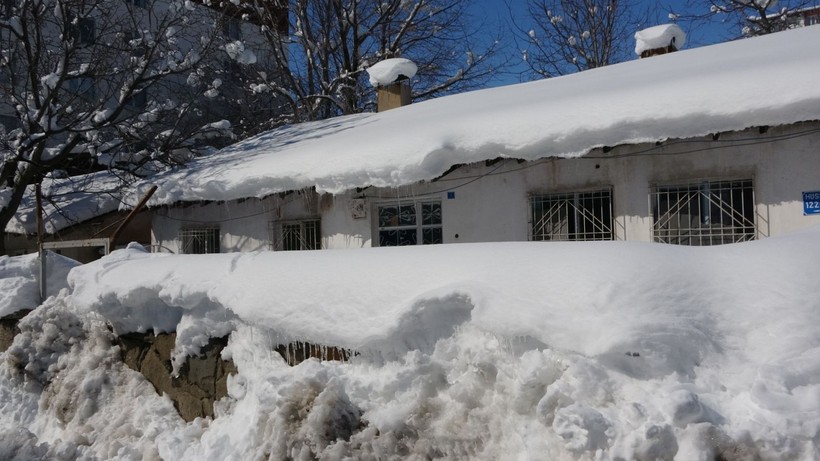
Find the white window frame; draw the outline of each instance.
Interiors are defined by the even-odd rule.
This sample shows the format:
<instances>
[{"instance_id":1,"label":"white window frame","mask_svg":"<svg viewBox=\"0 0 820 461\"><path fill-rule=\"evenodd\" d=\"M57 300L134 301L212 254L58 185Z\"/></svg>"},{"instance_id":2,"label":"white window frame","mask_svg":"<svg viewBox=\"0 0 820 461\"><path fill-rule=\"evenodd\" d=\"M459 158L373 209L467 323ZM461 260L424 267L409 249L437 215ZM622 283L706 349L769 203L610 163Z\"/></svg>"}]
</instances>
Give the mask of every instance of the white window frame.
<instances>
[{"instance_id":1,"label":"white window frame","mask_svg":"<svg viewBox=\"0 0 820 461\"><path fill-rule=\"evenodd\" d=\"M271 249L275 251L300 251L319 250L322 248L321 241L321 221L318 217L309 219L280 221L275 221L270 224L272 236L271 241Z\"/></svg>"},{"instance_id":2,"label":"white window frame","mask_svg":"<svg viewBox=\"0 0 820 461\"><path fill-rule=\"evenodd\" d=\"M546 193L531 193L529 197L530 219L530 240L535 241L590 241L615 240L614 225L614 218L612 200L612 187L608 188L582 191Z\"/></svg>"},{"instance_id":3,"label":"white window frame","mask_svg":"<svg viewBox=\"0 0 820 461\"><path fill-rule=\"evenodd\" d=\"M184 227L179 230L179 254L213 254L221 252L221 234L219 226L197 226L195 227ZM204 239L203 251L191 251L191 247L197 244L197 240L202 242Z\"/></svg>"},{"instance_id":4,"label":"white window frame","mask_svg":"<svg viewBox=\"0 0 820 461\"><path fill-rule=\"evenodd\" d=\"M706 246L742 242L756 239L759 232L755 202L753 179L712 179L686 182L656 184L651 186L650 201L650 214L652 218L652 236L654 242L693 246Z\"/></svg>"},{"instance_id":5,"label":"white window frame","mask_svg":"<svg viewBox=\"0 0 820 461\"><path fill-rule=\"evenodd\" d=\"M443 243L443 212L441 200L433 199L429 200L402 200L377 203L374 215L376 227L376 240L379 246L395 246L437 244ZM403 224L397 223L393 225L382 223L384 208L399 207L399 214L403 213L401 209L412 209L414 216L414 224ZM437 206L439 213L438 222L432 222L424 223L424 206ZM383 245L383 232L392 232L397 231L395 244ZM415 244L401 242L401 232L415 231ZM426 232L432 235L425 236ZM427 237L428 242L424 243Z\"/></svg>"}]
</instances>

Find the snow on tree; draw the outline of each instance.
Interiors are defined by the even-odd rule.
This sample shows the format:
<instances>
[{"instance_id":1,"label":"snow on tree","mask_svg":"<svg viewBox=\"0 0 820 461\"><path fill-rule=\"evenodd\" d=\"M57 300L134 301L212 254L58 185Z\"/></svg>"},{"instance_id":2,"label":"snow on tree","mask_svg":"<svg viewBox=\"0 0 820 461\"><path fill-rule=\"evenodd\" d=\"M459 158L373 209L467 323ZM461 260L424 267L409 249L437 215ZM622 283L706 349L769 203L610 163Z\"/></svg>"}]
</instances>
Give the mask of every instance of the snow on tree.
<instances>
[{"instance_id":1,"label":"snow on tree","mask_svg":"<svg viewBox=\"0 0 820 461\"><path fill-rule=\"evenodd\" d=\"M496 70L494 54L498 45L497 39L488 35L480 23L470 21L467 11L469 0L352 0L343 2L324 0L254 0L247 9L249 18L262 24L278 24L289 32L284 38L275 28L263 26L259 29L268 37L271 53L267 69L257 65L255 78L247 82L256 93L269 92L288 107L282 118L272 123L323 119L337 115L372 110L375 104L375 90L368 82L367 67L385 59L400 57L410 59L418 65L418 73L412 80L413 98L418 100L478 88L491 78Z\"/></svg>"},{"instance_id":2,"label":"snow on tree","mask_svg":"<svg viewBox=\"0 0 820 461\"><path fill-rule=\"evenodd\" d=\"M525 61L535 76L550 77L600 67L632 58L633 34L644 27L646 14L633 3L617 0L528 0L527 9L532 23L527 27L518 26Z\"/></svg>"},{"instance_id":3,"label":"snow on tree","mask_svg":"<svg viewBox=\"0 0 820 461\"><path fill-rule=\"evenodd\" d=\"M218 91L217 77L223 72L222 55L227 59L221 26L228 18L216 9L177 0L15 0L4 2L0 17L0 151L0 229L4 229L17 209L28 186L38 183L53 171L64 171L71 175L104 169L146 175L164 166L183 163L207 145L232 136L229 128L208 105L206 93L211 90Z\"/></svg>"},{"instance_id":4,"label":"snow on tree","mask_svg":"<svg viewBox=\"0 0 820 461\"><path fill-rule=\"evenodd\" d=\"M762 35L789 29L797 26L797 18L801 10L817 5L814 0L711 0L705 3L701 2L692 2L688 7L693 13L686 18L690 20L709 20L716 19L735 28L735 37Z\"/></svg>"}]
</instances>

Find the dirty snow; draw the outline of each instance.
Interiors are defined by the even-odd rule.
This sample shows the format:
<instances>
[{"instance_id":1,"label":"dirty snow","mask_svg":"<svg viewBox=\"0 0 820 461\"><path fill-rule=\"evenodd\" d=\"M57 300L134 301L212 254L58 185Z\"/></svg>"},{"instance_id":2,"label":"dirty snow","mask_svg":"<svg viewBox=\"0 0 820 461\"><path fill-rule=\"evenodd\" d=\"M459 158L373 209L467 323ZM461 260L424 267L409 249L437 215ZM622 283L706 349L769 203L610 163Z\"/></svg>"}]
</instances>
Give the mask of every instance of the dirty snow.
<instances>
[{"instance_id":1,"label":"dirty snow","mask_svg":"<svg viewBox=\"0 0 820 461\"><path fill-rule=\"evenodd\" d=\"M72 270L68 277L72 291L53 298L25 318L13 345L0 361L0 456L124 459L160 457L173 460L318 459L459 459L608 460L817 459L820 428L820 269L820 227L808 231L741 244L699 249L637 242L555 243L527 242L303 252L196 255L149 254L134 246ZM229 396L216 404L216 418L184 423L138 374L119 364L112 334L150 329L178 331L177 359L198 349L209 336L231 335L224 356L233 360L239 373L228 381ZM292 368L272 349L293 340L353 349L359 353L350 363L307 361Z\"/></svg>"},{"instance_id":2,"label":"dirty snow","mask_svg":"<svg viewBox=\"0 0 820 461\"><path fill-rule=\"evenodd\" d=\"M526 159L581 156L596 147L691 137L764 125L777 125L820 118L820 46L820 28L809 27L608 66L558 78L443 97L376 114L359 114L292 126L264 133L197 160L189 167L145 183L145 190L154 183L160 187L150 203L169 204L177 201L222 200L267 196L274 193L316 186L318 191L340 192L357 187L402 185L438 177L454 165L505 156Z\"/></svg>"}]
</instances>

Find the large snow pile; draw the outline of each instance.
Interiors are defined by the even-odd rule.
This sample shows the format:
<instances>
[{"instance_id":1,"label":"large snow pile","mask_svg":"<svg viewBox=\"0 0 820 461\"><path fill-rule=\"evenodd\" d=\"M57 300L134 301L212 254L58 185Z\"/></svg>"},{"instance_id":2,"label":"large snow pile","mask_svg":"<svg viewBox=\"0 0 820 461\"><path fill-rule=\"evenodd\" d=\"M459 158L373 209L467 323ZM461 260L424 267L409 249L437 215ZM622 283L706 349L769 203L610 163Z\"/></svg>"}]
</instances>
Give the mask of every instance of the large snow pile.
<instances>
[{"instance_id":1,"label":"large snow pile","mask_svg":"<svg viewBox=\"0 0 820 461\"><path fill-rule=\"evenodd\" d=\"M569 157L585 155L593 148L699 136L763 125L771 126L820 119L820 46L820 28L808 27L789 31L608 66L561 77L443 97L376 114L358 114L292 126L267 132L196 160L186 168L150 181L160 187L150 203L169 204L177 201L226 200L265 196L280 192L315 187L318 191L339 192L358 187L403 185L436 178L454 165L507 157L530 160L548 157Z\"/></svg>"},{"instance_id":2,"label":"large snow pile","mask_svg":"<svg viewBox=\"0 0 820 461\"><path fill-rule=\"evenodd\" d=\"M0 363L0 458L16 454L94 459L130 459L157 456L172 460L321 459L479 459L608 460L818 459L820 453L820 287L815 278L820 269L820 228L801 233L723 247L691 248L632 242L463 244L430 247L184 256L149 254L134 246L70 271L71 293L52 298L22 321L22 331ZM176 368L184 354L195 352L211 336L231 335L224 356L233 360L239 373L228 381L229 395L215 406L216 417L187 424L173 414L168 398L156 396L141 376L120 364L109 327L115 331L177 330ZM292 340L343 347L359 352L349 363L309 361L290 368L273 349Z\"/></svg>"},{"instance_id":3,"label":"large snow pile","mask_svg":"<svg viewBox=\"0 0 820 461\"><path fill-rule=\"evenodd\" d=\"M40 264L39 255L35 253L16 257L0 256L0 318L22 310L28 310L33 309L39 305L40 291L39 281L40 277ZM46 252L46 289L48 295L55 295L62 289L67 288L67 275L70 270L81 263L51 252Z\"/></svg>"}]
</instances>

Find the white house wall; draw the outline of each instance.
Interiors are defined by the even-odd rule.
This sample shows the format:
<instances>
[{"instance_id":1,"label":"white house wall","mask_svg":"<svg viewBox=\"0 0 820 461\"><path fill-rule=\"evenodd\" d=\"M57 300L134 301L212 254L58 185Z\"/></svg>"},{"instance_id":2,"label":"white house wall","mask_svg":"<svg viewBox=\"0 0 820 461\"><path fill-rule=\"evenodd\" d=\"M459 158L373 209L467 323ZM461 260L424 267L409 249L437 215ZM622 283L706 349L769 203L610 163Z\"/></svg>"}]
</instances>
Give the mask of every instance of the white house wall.
<instances>
[{"instance_id":1,"label":"white house wall","mask_svg":"<svg viewBox=\"0 0 820 461\"><path fill-rule=\"evenodd\" d=\"M317 207L310 210L305 201L290 202L289 208L276 203L277 198L167 209L172 218L200 221L223 220L223 251L250 251L270 248L270 221L274 219L299 219L315 213L321 216L322 248L358 248L378 244L377 211L379 203L420 200L441 200L444 243L510 241L521 241L530 239L530 194L591 191L612 188L616 240L652 241L652 221L649 196L653 184L682 184L708 180L732 180L749 179L753 181L759 238L801 229L820 223L820 216L803 216L802 192L820 190L820 122L799 125L721 134L715 141L712 136L684 141L671 140L658 144L653 143L597 150L584 157L572 159L544 159L533 162L522 162L512 159L462 166L438 180L394 189L369 188L333 197L314 195ZM181 223L156 215L154 222L156 243L172 248ZM352 207L363 200L366 217Z\"/></svg>"}]
</instances>

